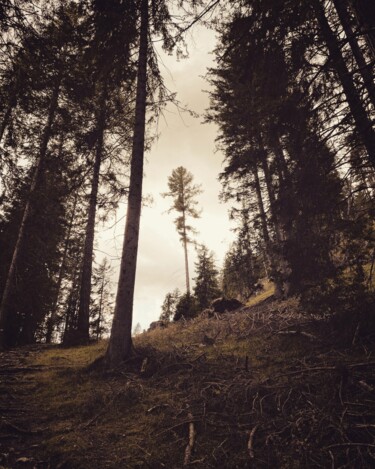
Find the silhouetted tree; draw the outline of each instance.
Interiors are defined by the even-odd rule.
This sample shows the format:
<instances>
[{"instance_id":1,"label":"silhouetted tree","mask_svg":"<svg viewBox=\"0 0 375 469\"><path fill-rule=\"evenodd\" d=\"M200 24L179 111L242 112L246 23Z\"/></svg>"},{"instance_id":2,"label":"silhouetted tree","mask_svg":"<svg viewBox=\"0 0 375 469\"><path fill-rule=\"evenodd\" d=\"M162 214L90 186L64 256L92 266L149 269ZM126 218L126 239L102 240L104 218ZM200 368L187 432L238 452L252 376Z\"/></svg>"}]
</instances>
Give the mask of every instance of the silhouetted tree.
<instances>
[{"instance_id":1,"label":"silhouetted tree","mask_svg":"<svg viewBox=\"0 0 375 469\"><path fill-rule=\"evenodd\" d=\"M164 197L170 197L174 200L170 211L174 211L179 214L175 221L176 228L184 248L185 264L186 292L190 294L190 281L188 257L188 243L193 242L191 235L196 233L193 227L188 224L188 218L199 218L199 213L196 208L198 203L196 197L202 192L200 186L193 184L193 175L185 168L181 166L172 171L171 175L168 179L168 184L169 192L163 194Z\"/></svg>"},{"instance_id":2,"label":"silhouetted tree","mask_svg":"<svg viewBox=\"0 0 375 469\"><path fill-rule=\"evenodd\" d=\"M159 320L164 322L168 322L172 320L175 315L176 311L176 306L181 296L181 292L177 289L176 289L172 292L167 293L163 302L161 316L160 314Z\"/></svg>"},{"instance_id":3,"label":"silhouetted tree","mask_svg":"<svg viewBox=\"0 0 375 469\"><path fill-rule=\"evenodd\" d=\"M203 310L209 306L212 300L220 296L220 292L218 280L218 271L215 266L214 255L205 245L201 245L198 247L197 260L195 267L196 276L194 279L195 283L193 289L198 309Z\"/></svg>"}]
</instances>

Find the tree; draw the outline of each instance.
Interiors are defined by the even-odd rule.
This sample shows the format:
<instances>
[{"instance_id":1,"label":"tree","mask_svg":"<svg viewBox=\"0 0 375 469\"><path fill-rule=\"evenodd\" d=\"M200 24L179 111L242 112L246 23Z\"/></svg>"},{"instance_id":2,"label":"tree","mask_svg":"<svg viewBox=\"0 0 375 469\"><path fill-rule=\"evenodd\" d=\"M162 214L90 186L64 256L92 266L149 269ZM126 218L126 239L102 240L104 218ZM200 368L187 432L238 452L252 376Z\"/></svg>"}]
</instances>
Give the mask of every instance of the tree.
<instances>
[{"instance_id":1,"label":"tree","mask_svg":"<svg viewBox=\"0 0 375 469\"><path fill-rule=\"evenodd\" d=\"M263 255L259 251L256 234L255 230L252 229L249 217L249 211L244 207L232 216L237 216L239 225L237 232L237 238L226 254L224 262L222 277L222 289L225 296L229 298L236 298L245 303L253 293L257 284L261 278L267 276L267 272L262 266Z\"/></svg>"},{"instance_id":2,"label":"tree","mask_svg":"<svg viewBox=\"0 0 375 469\"><path fill-rule=\"evenodd\" d=\"M370 161L375 169L375 131L367 114L359 95L339 47L337 39L329 24L324 7L320 0L313 0L312 4L316 17L318 21L321 33L330 54L330 58L336 71L347 100L357 131L367 152Z\"/></svg>"},{"instance_id":3,"label":"tree","mask_svg":"<svg viewBox=\"0 0 375 469\"><path fill-rule=\"evenodd\" d=\"M91 334L96 340L100 340L104 333L108 332L108 320L111 314L113 305L111 290L111 281L110 276L112 272L108 259L105 256L104 258L97 268L94 268L93 277L93 292L94 294L90 306L90 326Z\"/></svg>"},{"instance_id":4,"label":"tree","mask_svg":"<svg viewBox=\"0 0 375 469\"><path fill-rule=\"evenodd\" d=\"M105 153L105 132L109 125L110 120L108 114L109 101L117 96L117 90L123 85L124 81L131 81L129 62L131 43L135 35L134 8L132 2L122 4L116 1L103 2L98 1L94 3L94 16L93 25L95 29L95 34L91 46L91 55L87 54L86 58L94 76L92 96L88 96L94 101L94 125L91 133L92 145L95 149L94 161L92 171L91 188L89 201L82 270L76 342L86 343L89 338L89 318L93 253L95 230L95 222L100 181L100 173ZM111 21L111 29L107 28ZM115 29L116 35L112 34Z\"/></svg>"},{"instance_id":5,"label":"tree","mask_svg":"<svg viewBox=\"0 0 375 469\"><path fill-rule=\"evenodd\" d=\"M136 336L142 333L142 328L140 323L138 322L135 326L132 333L133 336Z\"/></svg>"},{"instance_id":6,"label":"tree","mask_svg":"<svg viewBox=\"0 0 375 469\"><path fill-rule=\"evenodd\" d=\"M30 218L32 209L31 202L32 198L35 194L45 159L48 144L51 134L51 129L58 103L58 99L61 80L61 76L59 74L55 79L55 84L51 95L47 119L41 140L38 160L30 187L29 196L24 209L22 218L18 232L17 240L14 249L2 297L0 308L0 348L3 347L4 341L3 335L7 319L9 299L10 294L14 281L17 264L19 260L20 254L24 247L25 234L26 228Z\"/></svg>"},{"instance_id":7,"label":"tree","mask_svg":"<svg viewBox=\"0 0 375 469\"><path fill-rule=\"evenodd\" d=\"M218 272L215 266L214 256L213 252L209 252L208 248L202 244L198 249L198 258L195 267L196 276L194 279L195 283L194 288L194 293L198 309L201 310L208 308L212 300L220 296L220 291L218 281Z\"/></svg>"},{"instance_id":8,"label":"tree","mask_svg":"<svg viewBox=\"0 0 375 469\"><path fill-rule=\"evenodd\" d=\"M193 184L193 175L185 168L181 166L172 171L171 175L168 179L169 192L163 194L164 197L173 197L173 204L170 211L176 211L179 215L175 220L175 224L182 243L184 248L185 264L186 288L187 293L190 294L190 283L188 259L188 243L192 242L191 234L195 234L194 228L188 224L188 217L195 218L199 218L199 213L196 208L197 205L196 196L202 192L200 186Z\"/></svg>"},{"instance_id":9,"label":"tree","mask_svg":"<svg viewBox=\"0 0 375 469\"><path fill-rule=\"evenodd\" d=\"M218 27L223 42L217 51L219 58L217 68L210 72L214 89L211 95L211 113L208 117L220 125L219 144L224 153L226 165L221 176L224 188L224 197L244 206L248 212L254 235L258 240L249 250L257 245L266 253L266 268L281 294L285 295L308 290L315 284L324 283L335 271L331 258L335 248L335 232L340 229L339 205L342 199L340 178L335 166L334 148L340 151L337 138L327 143L332 131L341 132L344 124L347 135L354 130L346 127L352 116L348 115L349 107L344 107L345 123L334 121L333 111L342 112L343 93L336 75L332 70L317 64L311 54L321 49L324 39L310 5L302 2L262 1L248 1L241 11L235 11L231 21ZM325 59L331 65L332 54ZM293 24L293 34L289 29Z\"/></svg>"},{"instance_id":10,"label":"tree","mask_svg":"<svg viewBox=\"0 0 375 469\"><path fill-rule=\"evenodd\" d=\"M181 296L179 289L176 289L172 292L170 292L166 294L162 307L162 311L159 318L160 321L167 322L171 321L175 315L176 311L176 307L179 300Z\"/></svg>"},{"instance_id":11,"label":"tree","mask_svg":"<svg viewBox=\"0 0 375 469\"><path fill-rule=\"evenodd\" d=\"M176 305L175 314L173 320L176 321L183 319L181 318L187 319L191 319L195 317L199 312L196 301L195 297L189 293L185 293L185 294L181 296Z\"/></svg>"},{"instance_id":12,"label":"tree","mask_svg":"<svg viewBox=\"0 0 375 469\"><path fill-rule=\"evenodd\" d=\"M112 365L121 361L130 353L132 345L131 337L135 279L138 248L139 230L141 210L145 136L146 99L147 95L147 62L148 52L149 6L147 0L142 0L140 8L141 23L140 27L136 102L130 176L128 203L124 239L115 309L107 355L107 361Z\"/></svg>"}]
</instances>

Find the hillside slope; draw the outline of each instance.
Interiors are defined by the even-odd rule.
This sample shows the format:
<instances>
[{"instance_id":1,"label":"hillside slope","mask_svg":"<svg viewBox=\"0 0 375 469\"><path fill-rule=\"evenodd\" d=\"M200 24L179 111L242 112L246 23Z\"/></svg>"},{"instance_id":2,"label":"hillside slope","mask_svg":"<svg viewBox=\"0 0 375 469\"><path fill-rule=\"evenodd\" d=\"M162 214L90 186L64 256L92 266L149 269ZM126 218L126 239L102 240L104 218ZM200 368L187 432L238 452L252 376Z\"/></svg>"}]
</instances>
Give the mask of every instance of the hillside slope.
<instances>
[{"instance_id":1,"label":"hillside slope","mask_svg":"<svg viewBox=\"0 0 375 469\"><path fill-rule=\"evenodd\" d=\"M117 370L107 371L91 363L105 351L106 343L77 348L47 347L41 346L4 353L1 357L1 385L0 466L7 468L177 468L186 466L200 468L299 468L330 467L369 468L375 465L375 376L372 344L360 342L346 346L336 344L335 332L327 322L301 314L297 301L267 302L213 318L200 318L142 334L135 339L137 355Z\"/></svg>"}]
</instances>

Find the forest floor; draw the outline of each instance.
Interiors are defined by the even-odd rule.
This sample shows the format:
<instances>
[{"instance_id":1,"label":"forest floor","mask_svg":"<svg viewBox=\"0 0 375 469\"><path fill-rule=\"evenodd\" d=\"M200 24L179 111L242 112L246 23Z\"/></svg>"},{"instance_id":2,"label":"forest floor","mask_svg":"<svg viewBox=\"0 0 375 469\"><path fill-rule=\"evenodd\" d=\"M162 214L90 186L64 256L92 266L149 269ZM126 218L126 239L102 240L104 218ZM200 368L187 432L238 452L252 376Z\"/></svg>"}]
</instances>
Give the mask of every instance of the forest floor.
<instances>
[{"instance_id":1,"label":"forest floor","mask_svg":"<svg viewBox=\"0 0 375 469\"><path fill-rule=\"evenodd\" d=\"M338 336L332 323L321 318L302 315L297 301L277 302L270 298L260 304L212 318L199 318L142 334L134 339L138 355L116 370L108 371L91 364L105 352L106 342L83 347L36 346L11 350L0 355L0 468L92 468L270 468L375 468L375 368L374 343L358 338L352 330L345 340Z\"/></svg>"}]
</instances>

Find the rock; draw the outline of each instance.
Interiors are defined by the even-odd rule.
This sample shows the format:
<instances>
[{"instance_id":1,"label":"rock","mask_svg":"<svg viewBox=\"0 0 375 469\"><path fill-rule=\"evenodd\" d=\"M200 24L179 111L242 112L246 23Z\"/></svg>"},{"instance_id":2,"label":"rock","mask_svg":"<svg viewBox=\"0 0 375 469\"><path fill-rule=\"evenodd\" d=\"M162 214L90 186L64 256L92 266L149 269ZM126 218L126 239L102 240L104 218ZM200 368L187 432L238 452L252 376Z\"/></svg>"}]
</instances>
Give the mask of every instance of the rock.
<instances>
[{"instance_id":1,"label":"rock","mask_svg":"<svg viewBox=\"0 0 375 469\"><path fill-rule=\"evenodd\" d=\"M214 312L219 313L230 312L238 309L244 306L245 305L236 299L227 299L222 297L216 299L212 301L210 307Z\"/></svg>"}]
</instances>

